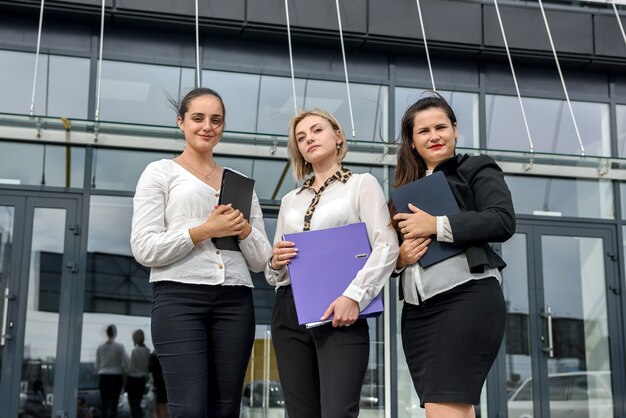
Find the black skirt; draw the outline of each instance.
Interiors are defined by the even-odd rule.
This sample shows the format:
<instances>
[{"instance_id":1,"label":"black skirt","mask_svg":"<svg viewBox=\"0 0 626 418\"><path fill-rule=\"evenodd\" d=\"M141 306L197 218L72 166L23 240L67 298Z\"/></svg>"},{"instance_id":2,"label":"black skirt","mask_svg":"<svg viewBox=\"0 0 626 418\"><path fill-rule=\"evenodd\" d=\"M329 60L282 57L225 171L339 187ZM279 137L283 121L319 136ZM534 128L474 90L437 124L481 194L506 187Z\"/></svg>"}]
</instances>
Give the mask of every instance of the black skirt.
<instances>
[{"instance_id":1,"label":"black skirt","mask_svg":"<svg viewBox=\"0 0 626 418\"><path fill-rule=\"evenodd\" d=\"M477 280L472 280L424 301L420 305L404 304L401 321L403 348L411 376L422 407L427 403L444 403L479 404L482 386L499 350L504 335L506 316L505 302L500 284L495 277Z\"/></svg>"}]
</instances>

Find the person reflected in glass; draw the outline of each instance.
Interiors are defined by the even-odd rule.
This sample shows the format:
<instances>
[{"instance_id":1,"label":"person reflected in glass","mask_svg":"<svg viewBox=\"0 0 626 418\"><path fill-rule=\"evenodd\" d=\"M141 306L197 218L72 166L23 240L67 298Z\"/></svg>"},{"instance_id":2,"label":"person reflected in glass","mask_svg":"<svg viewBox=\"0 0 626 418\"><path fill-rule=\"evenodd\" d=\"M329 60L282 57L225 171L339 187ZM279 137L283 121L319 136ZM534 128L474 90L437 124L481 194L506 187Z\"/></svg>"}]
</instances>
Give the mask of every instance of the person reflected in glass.
<instances>
[{"instance_id":1,"label":"person reflected in glass","mask_svg":"<svg viewBox=\"0 0 626 418\"><path fill-rule=\"evenodd\" d=\"M101 403L101 418L116 418L117 414L119 398L124 384L124 376L128 366L128 359L126 351L123 345L115 341L117 334L117 329L115 325L111 324L106 329L107 341L98 347L96 353L95 367L98 373L99 379L99 387Z\"/></svg>"},{"instance_id":2,"label":"person reflected in glass","mask_svg":"<svg viewBox=\"0 0 626 418\"><path fill-rule=\"evenodd\" d=\"M292 119L289 128L288 150L295 177L300 181L305 180L304 185L283 197L278 216L274 248L266 269L266 280L277 287L271 323L272 336L287 412L290 417L306 418L335 417L358 417L360 394L369 361L369 327L366 319L359 319L359 314L383 288L394 269L399 250L397 236L392 227L383 191L375 177L370 174L356 174L341 164L348 150L344 133L334 116L320 108L300 113ZM293 243L281 240L283 234L333 227L359 222L365 222L371 246L371 254L366 263L342 294L333 301L323 314L322 321L334 315L331 323L308 329L299 325L294 303L287 266L298 250Z\"/></svg>"},{"instance_id":3,"label":"person reflected in glass","mask_svg":"<svg viewBox=\"0 0 626 418\"><path fill-rule=\"evenodd\" d=\"M392 205L394 224L402 238L397 268L401 273L400 292L404 299L401 321L402 344L412 380L427 418L475 418L474 405L479 405L481 389L503 339L506 319L505 303L501 287L502 278L500 272L506 265L488 243L506 241L514 234L516 222L511 196L501 169L491 157L484 155L471 156L456 154L458 131L457 121L453 110L441 95L434 93L410 106L403 115L394 187L399 187L438 171L442 171L462 212L446 216L433 216L410 204L410 213L397 213ZM423 269L418 262L433 239L464 248L460 253Z\"/></svg>"},{"instance_id":4,"label":"person reflected in glass","mask_svg":"<svg viewBox=\"0 0 626 418\"><path fill-rule=\"evenodd\" d=\"M131 236L132 252L138 262L151 268L150 281L153 285L152 317L151 328L154 346L159 356L166 384L170 416L174 418L238 417L244 378L255 335L255 321L250 270L258 272L263 270L272 250L266 235L258 198L254 192L249 219L244 219L243 214L229 205L218 205L223 170L214 157L214 150L222 138L226 115L223 101L216 91L206 88L192 89L176 106L178 125L185 137L185 150L174 159L164 159L150 163L141 175L136 188ZM211 238L238 236L240 252L217 249Z\"/></svg>"},{"instance_id":5,"label":"person reflected in glass","mask_svg":"<svg viewBox=\"0 0 626 418\"><path fill-rule=\"evenodd\" d=\"M126 381L126 390L132 418L143 418L143 413L141 407L141 401L145 393L146 383L148 372L150 356L150 351L145 344L145 336L143 330L137 329L132 334L132 338L134 347L130 354L130 358Z\"/></svg>"}]
</instances>

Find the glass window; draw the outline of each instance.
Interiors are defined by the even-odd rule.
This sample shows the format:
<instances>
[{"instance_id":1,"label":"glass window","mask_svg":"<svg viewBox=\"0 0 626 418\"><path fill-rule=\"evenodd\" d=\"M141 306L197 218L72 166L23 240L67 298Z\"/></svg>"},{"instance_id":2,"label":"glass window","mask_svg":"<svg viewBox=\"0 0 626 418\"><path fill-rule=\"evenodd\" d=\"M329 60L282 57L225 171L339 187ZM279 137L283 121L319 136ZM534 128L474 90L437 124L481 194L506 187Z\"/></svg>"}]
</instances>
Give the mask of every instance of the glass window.
<instances>
[{"instance_id":1,"label":"glass window","mask_svg":"<svg viewBox=\"0 0 626 418\"><path fill-rule=\"evenodd\" d=\"M165 158L171 158L175 157L177 153L168 153L146 152L105 149L96 149L94 152L94 166L92 174L92 188L98 189L130 191L134 191L138 180L142 172L150 162Z\"/></svg>"},{"instance_id":2,"label":"glass window","mask_svg":"<svg viewBox=\"0 0 626 418\"><path fill-rule=\"evenodd\" d=\"M534 146L536 152L580 155L580 147L572 119L566 102L562 100L555 100L532 98L523 98L524 107ZM486 101L487 143L488 148L493 149L528 151L530 147L521 111L517 97L509 96L487 95ZM610 135L609 108L608 104L584 102L572 102L572 106L586 155L610 156Z\"/></svg>"},{"instance_id":3,"label":"glass window","mask_svg":"<svg viewBox=\"0 0 626 418\"><path fill-rule=\"evenodd\" d=\"M89 92L89 77L90 63L89 59L54 55L40 54L39 58L34 111L36 115L53 116L61 116L71 118L87 119L87 115ZM8 51L0 51L0 113L29 114L32 97L33 79L35 64L35 54L31 53Z\"/></svg>"},{"instance_id":4,"label":"glass window","mask_svg":"<svg viewBox=\"0 0 626 418\"><path fill-rule=\"evenodd\" d=\"M83 187L85 149L77 147L6 142L0 142L1 149L0 156L0 184L44 185L62 187Z\"/></svg>"},{"instance_id":5,"label":"glass window","mask_svg":"<svg viewBox=\"0 0 626 418\"><path fill-rule=\"evenodd\" d=\"M261 76L261 84L259 97L258 116L258 132L263 133L270 133L282 135L286 135L288 131L288 126L291 119L294 115L293 92L291 79L286 77ZM305 80L301 79L295 79L297 103L298 110L303 109L305 90Z\"/></svg>"},{"instance_id":6,"label":"glass window","mask_svg":"<svg viewBox=\"0 0 626 418\"><path fill-rule=\"evenodd\" d=\"M516 214L528 214L546 216L587 217L591 218L614 219L613 196L611 182L607 180L579 180L555 178L548 178L521 176L507 176L506 181L511 191Z\"/></svg>"},{"instance_id":7,"label":"glass window","mask_svg":"<svg viewBox=\"0 0 626 418\"><path fill-rule=\"evenodd\" d=\"M449 103L455 113L457 120L459 135L457 146L463 148L479 148L478 99L478 94L461 92L455 92L439 91ZM407 108L423 97L422 94L427 90L397 87L395 91L396 95L395 104L395 134L397 139L401 134L401 120L403 115Z\"/></svg>"},{"instance_id":8,"label":"glass window","mask_svg":"<svg viewBox=\"0 0 626 418\"><path fill-rule=\"evenodd\" d=\"M8 51L0 51L0 113L29 114L31 105L34 70L35 66L35 54L31 53ZM35 101L35 113L39 115L47 115L47 110L45 105L45 101L47 86L47 76L48 56L41 53L38 64L37 87Z\"/></svg>"},{"instance_id":9,"label":"glass window","mask_svg":"<svg viewBox=\"0 0 626 418\"><path fill-rule=\"evenodd\" d=\"M270 160L258 159L254 161L254 171L253 176L256 180L255 189L259 199L272 200L278 201L286 194L298 186L293 178L291 167L287 161L281 160ZM268 230L268 236L272 241L273 235L270 236Z\"/></svg>"},{"instance_id":10,"label":"glass window","mask_svg":"<svg viewBox=\"0 0 626 418\"><path fill-rule=\"evenodd\" d=\"M87 108L88 110L89 89L90 59L50 55L49 60L49 81L47 99L47 115L84 119L88 119Z\"/></svg>"},{"instance_id":11,"label":"glass window","mask_svg":"<svg viewBox=\"0 0 626 418\"><path fill-rule=\"evenodd\" d=\"M618 147L619 157L623 158L626 157L626 105L617 105L616 108L617 134Z\"/></svg>"},{"instance_id":12,"label":"glass window","mask_svg":"<svg viewBox=\"0 0 626 418\"><path fill-rule=\"evenodd\" d=\"M193 81L189 80L189 72L181 68L165 66L112 61L105 60L102 64L101 97L100 104L100 120L143 124L164 125L171 125L175 123L176 116L168 101L168 97L178 100L184 87L193 86Z\"/></svg>"},{"instance_id":13,"label":"glass window","mask_svg":"<svg viewBox=\"0 0 626 418\"><path fill-rule=\"evenodd\" d=\"M248 132L257 132L257 120L258 102L260 83L260 76L247 74L204 70L202 80L203 86L211 88L217 91L223 99L226 109L225 129L229 131ZM287 132L285 128L280 132Z\"/></svg>"},{"instance_id":14,"label":"glass window","mask_svg":"<svg viewBox=\"0 0 626 418\"><path fill-rule=\"evenodd\" d=\"M384 86L350 83L350 89L356 135L356 140L367 141L388 141L388 123L387 119L388 99L388 89ZM314 80L308 80L306 87L306 94L304 104L304 109L319 107L332 113L339 121L348 139L352 137L350 116L345 83Z\"/></svg>"}]
</instances>

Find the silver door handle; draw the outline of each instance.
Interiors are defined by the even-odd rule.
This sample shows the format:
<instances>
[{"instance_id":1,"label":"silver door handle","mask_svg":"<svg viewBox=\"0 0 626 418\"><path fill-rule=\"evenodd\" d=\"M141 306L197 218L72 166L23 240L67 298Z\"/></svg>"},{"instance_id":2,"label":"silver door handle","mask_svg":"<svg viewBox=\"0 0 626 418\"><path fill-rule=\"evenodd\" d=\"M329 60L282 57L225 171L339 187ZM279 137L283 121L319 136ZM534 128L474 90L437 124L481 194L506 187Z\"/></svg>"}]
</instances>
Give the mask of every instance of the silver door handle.
<instances>
[{"instance_id":1,"label":"silver door handle","mask_svg":"<svg viewBox=\"0 0 626 418\"><path fill-rule=\"evenodd\" d=\"M0 330L0 346L4 346L7 340L12 338L7 332L8 313L8 309L9 301L15 299L15 297L11 296L8 286L7 288L6 286L3 297L4 299L2 319L2 324Z\"/></svg>"},{"instance_id":2,"label":"silver door handle","mask_svg":"<svg viewBox=\"0 0 626 418\"><path fill-rule=\"evenodd\" d=\"M542 317L547 319L548 346L543 348L542 350L547 353L549 358L554 358L553 332L552 313L551 308L548 304L545 309L544 313L542 313Z\"/></svg>"}]
</instances>

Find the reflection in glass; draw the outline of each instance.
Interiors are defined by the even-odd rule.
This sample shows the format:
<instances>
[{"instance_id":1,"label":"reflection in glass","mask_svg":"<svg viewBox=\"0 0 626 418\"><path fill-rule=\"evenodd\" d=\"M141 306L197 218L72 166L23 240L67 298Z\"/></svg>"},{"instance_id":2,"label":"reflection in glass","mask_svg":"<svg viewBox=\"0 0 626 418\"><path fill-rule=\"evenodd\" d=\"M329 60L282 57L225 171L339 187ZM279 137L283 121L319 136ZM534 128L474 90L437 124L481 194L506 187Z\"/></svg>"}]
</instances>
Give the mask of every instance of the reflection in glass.
<instances>
[{"instance_id":1,"label":"reflection in glass","mask_svg":"<svg viewBox=\"0 0 626 418\"><path fill-rule=\"evenodd\" d=\"M262 75L261 81L258 110L258 123L257 132L262 133L273 133L286 135L290 121L294 114L293 93L291 79L286 77L280 77L268 76ZM304 108L303 104L305 92L305 80L296 78L295 83L296 87L297 105L299 110Z\"/></svg>"},{"instance_id":2,"label":"reflection in glass","mask_svg":"<svg viewBox=\"0 0 626 418\"><path fill-rule=\"evenodd\" d=\"M8 303L4 297L5 291L9 285L9 277L11 273L11 260L13 248L13 230L15 215L15 207L11 206L0 206L0 315L4 315L5 303ZM2 353L3 347L0 347L0 373L2 370ZM5 320L4 316L0 318L1 321ZM0 332L4 332L4 329L0 329ZM4 322L0 322L1 327Z\"/></svg>"},{"instance_id":3,"label":"reflection in glass","mask_svg":"<svg viewBox=\"0 0 626 418\"><path fill-rule=\"evenodd\" d=\"M0 156L0 184L42 185L64 187L73 187L78 188L83 187L85 149L76 147L6 142L0 142L1 151Z\"/></svg>"},{"instance_id":4,"label":"reflection in glass","mask_svg":"<svg viewBox=\"0 0 626 418\"><path fill-rule=\"evenodd\" d=\"M623 158L626 157L626 105L617 105L616 108L617 135L617 140L619 157Z\"/></svg>"},{"instance_id":5,"label":"reflection in glass","mask_svg":"<svg viewBox=\"0 0 626 418\"><path fill-rule=\"evenodd\" d=\"M293 177L291 167L287 161L283 160L272 160L256 159L254 162L254 171L253 176L256 180L255 189L259 199L270 200L279 200L287 193L296 188L296 183ZM270 240L274 237L269 235L267 230Z\"/></svg>"},{"instance_id":6,"label":"reflection in glass","mask_svg":"<svg viewBox=\"0 0 626 418\"><path fill-rule=\"evenodd\" d=\"M516 409L528 410L532 411L531 364L528 321L529 317L528 270L527 238L526 234L518 233L502 245L502 254L508 265L503 272L503 290L507 311L507 324L505 338L506 362L506 376L507 394L511 396L512 402L509 403L509 416L515 416Z\"/></svg>"},{"instance_id":7,"label":"reflection in glass","mask_svg":"<svg viewBox=\"0 0 626 418\"><path fill-rule=\"evenodd\" d=\"M229 131L248 132L257 132L257 118L260 75L256 75L205 70L202 72L202 79L203 87L211 88L217 91L223 99L226 111L225 129ZM286 131L286 127L280 131L281 134Z\"/></svg>"},{"instance_id":8,"label":"reflection in glass","mask_svg":"<svg viewBox=\"0 0 626 418\"><path fill-rule=\"evenodd\" d=\"M39 58L35 102L35 115L41 115L83 119L87 119L87 105L89 94L89 75L90 63L89 59L73 57L40 54ZM0 51L0 90L2 94L0 98L0 113L6 113L29 114L30 110L33 75L35 64L35 54L31 53L8 51Z\"/></svg>"},{"instance_id":9,"label":"reflection in glass","mask_svg":"<svg viewBox=\"0 0 626 418\"><path fill-rule=\"evenodd\" d=\"M479 148L478 99L478 94L472 93L459 92L439 91L448 102L454 111L457 120L459 135L457 146L463 148ZM398 138L401 134L401 119L407 108L423 97L423 93L427 90L398 87L395 90L396 97L395 102L395 134Z\"/></svg>"},{"instance_id":10,"label":"reflection in glass","mask_svg":"<svg viewBox=\"0 0 626 418\"><path fill-rule=\"evenodd\" d=\"M57 345L59 301L62 275L65 269L63 263L66 211L62 209L42 208L35 208L33 218L33 230L31 246L24 348L21 383L22 391L27 397L27 407L31 417L42 418L50 416L54 381L54 373Z\"/></svg>"},{"instance_id":11,"label":"reflection in glass","mask_svg":"<svg viewBox=\"0 0 626 418\"><path fill-rule=\"evenodd\" d=\"M564 100L558 100L531 98L523 98L524 108L536 152L564 154L577 154L581 152L573 122L567 104ZM517 97L511 96L487 95L486 99L487 147L493 149L529 151L529 143L522 115ZM585 155L610 156L610 130L609 105L602 103L578 102L571 102L576 121L585 150Z\"/></svg>"},{"instance_id":12,"label":"reflection in glass","mask_svg":"<svg viewBox=\"0 0 626 418\"><path fill-rule=\"evenodd\" d=\"M579 180L556 178L547 178L524 176L506 176L506 181L511 191L516 214L529 214L547 216L581 217L610 219L614 219L613 191L611 182L607 180Z\"/></svg>"},{"instance_id":13,"label":"reflection in glass","mask_svg":"<svg viewBox=\"0 0 626 418\"><path fill-rule=\"evenodd\" d=\"M92 188L97 189L128 191L134 191L138 180L142 172L150 162L166 158L173 158L178 154L173 152L166 153L162 152L134 151L106 149L99 148L94 150L94 167L92 175Z\"/></svg>"},{"instance_id":14,"label":"reflection in glass","mask_svg":"<svg viewBox=\"0 0 626 418\"><path fill-rule=\"evenodd\" d=\"M542 250L544 289L546 309L550 307L552 312L554 356L548 359L548 377L550 389L550 406L551 416L557 416L566 410L574 410L573 415L596 418L613 416L611 377L611 363L609 353L609 342L604 267L605 252L603 239L599 238L552 236L542 236Z\"/></svg>"},{"instance_id":15,"label":"reflection in glass","mask_svg":"<svg viewBox=\"0 0 626 418\"><path fill-rule=\"evenodd\" d=\"M100 120L133 123L171 126L175 123L176 115L168 100L168 96L177 100L188 81L188 74L184 68L104 60L102 64L101 98L100 107Z\"/></svg>"}]
</instances>

